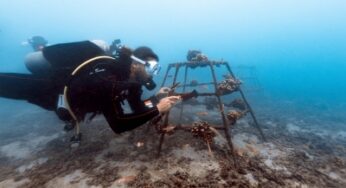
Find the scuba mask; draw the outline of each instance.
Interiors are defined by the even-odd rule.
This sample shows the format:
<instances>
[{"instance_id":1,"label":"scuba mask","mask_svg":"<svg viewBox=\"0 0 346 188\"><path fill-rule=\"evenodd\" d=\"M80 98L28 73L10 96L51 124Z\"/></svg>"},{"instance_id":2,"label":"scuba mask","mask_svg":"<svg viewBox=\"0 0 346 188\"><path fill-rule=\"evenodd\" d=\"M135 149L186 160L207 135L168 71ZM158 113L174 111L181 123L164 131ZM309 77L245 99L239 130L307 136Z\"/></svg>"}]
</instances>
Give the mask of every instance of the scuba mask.
<instances>
[{"instance_id":1,"label":"scuba mask","mask_svg":"<svg viewBox=\"0 0 346 188\"><path fill-rule=\"evenodd\" d=\"M133 55L131 55L131 59L141 64L145 65L145 69L147 74L151 76L158 75L161 69L161 67L157 61L155 60L144 61L144 60L138 58Z\"/></svg>"}]
</instances>

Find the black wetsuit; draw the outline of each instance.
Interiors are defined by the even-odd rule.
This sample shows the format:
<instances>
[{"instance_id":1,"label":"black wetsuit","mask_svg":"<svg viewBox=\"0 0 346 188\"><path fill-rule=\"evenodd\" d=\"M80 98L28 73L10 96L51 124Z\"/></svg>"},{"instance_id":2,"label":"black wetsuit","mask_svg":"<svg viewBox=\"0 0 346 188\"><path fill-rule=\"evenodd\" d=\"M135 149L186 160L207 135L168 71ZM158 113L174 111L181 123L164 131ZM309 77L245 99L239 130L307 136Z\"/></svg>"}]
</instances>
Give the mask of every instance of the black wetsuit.
<instances>
[{"instance_id":1,"label":"black wetsuit","mask_svg":"<svg viewBox=\"0 0 346 188\"><path fill-rule=\"evenodd\" d=\"M62 93L64 86L67 85L69 89L67 97L71 108L76 115L79 121L83 120L88 112L98 113L102 113L105 117L108 123L114 132L119 133L133 129L143 124L159 114L157 107L147 108L141 98L142 91L140 83L127 83L130 72L131 58L126 55L121 55L116 60L100 59L82 68L73 78L69 76L76 67L85 61L96 56L105 55L103 51L94 44L88 41L83 42L70 43L54 45L44 48L43 53L45 57L52 65L52 69L50 73L46 75L34 75L22 74L0 73L0 96L8 98L26 100L42 107L48 110L55 110L57 102L58 95ZM133 112L130 114L124 114L122 104L126 99Z\"/></svg>"},{"instance_id":2,"label":"black wetsuit","mask_svg":"<svg viewBox=\"0 0 346 188\"><path fill-rule=\"evenodd\" d=\"M84 115L89 112L98 112L103 113L108 123L115 133L119 133L133 129L143 124L159 114L157 107L147 108L141 98L142 92L141 85L137 83L131 83L127 82L130 72L130 63L128 57L124 56L116 60L96 60L90 65L84 67L68 82L69 91L67 96L72 110L74 111L78 118L84 119ZM126 99L133 112L130 114L125 114L122 105Z\"/></svg>"}]
</instances>

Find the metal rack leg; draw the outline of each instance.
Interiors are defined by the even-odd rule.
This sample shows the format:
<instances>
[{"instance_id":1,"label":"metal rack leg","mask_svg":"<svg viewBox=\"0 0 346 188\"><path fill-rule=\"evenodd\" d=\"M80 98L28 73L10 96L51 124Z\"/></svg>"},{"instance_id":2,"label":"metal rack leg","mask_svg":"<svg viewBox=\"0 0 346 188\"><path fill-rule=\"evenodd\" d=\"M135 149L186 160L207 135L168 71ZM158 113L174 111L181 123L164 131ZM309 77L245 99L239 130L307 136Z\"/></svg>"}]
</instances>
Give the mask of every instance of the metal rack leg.
<instances>
[{"instance_id":1,"label":"metal rack leg","mask_svg":"<svg viewBox=\"0 0 346 188\"><path fill-rule=\"evenodd\" d=\"M220 111L222 118L225 134L227 141L231 151L231 153L233 160L234 166L238 167L238 163L237 162L235 153L234 148L232 141L231 133L230 135L228 131L228 126L229 124L225 115L224 110L224 106L221 99L219 95L218 94L216 95L218 102ZM217 92L217 81L214 68L212 64L210 64L210 66L214 83L215 91L216 94Z\"/></svg>"},{"instance_id":2,"label":"metal rack leg","mask_svg":"<svg viewBox=\"0 0 346 188\"><path fill-rule=\"evenodd\" d=\"M255 124L255 126L258 130L263 140L264 141L266 142L267 140L263 133L263 132L257 120L251 107L246 99L244 94L240 87L239 87L238 91L239 91L242 97L242 98L246 105L252 117ZM231 69L229 65L230 64L225 64L227 68L227 69L233 78L236 78Z\"/></svg>"},{"instance_id":3,"label":"metal rack leg","mask_svg":"<svg viewBox=\"0 0 346 188\"><path fill-rule=\"evenodd\" d=\"M164 142L165 133L161 133L159 145L158 150L157 157L159 157L161 152L163 142ZM176 68L174 77L173 82L172 86L173 85L176 83L177 77L180 67L181 66L176 66L178 67L174 67ZM164 122L163 126L166 127L168 124L169 114L170 112L168 111L165 116ZM167 72L165 78L167 77L168 71Z\"/></svg>"},{"instance_id":4,"label":"metal rack leg","mask_svg":"<svg viewBox=\"0 0 346 188\"><path fill-rule=\"evenodd\" d=\"M182 93L185 93L186 85L188 70L188 66L185 66L184 82L183 89ZM179 118L179 123L181 123L181 121L183 113L184 107L184 103L181 103L181 108Z\"/></svg>"}]
</instances>

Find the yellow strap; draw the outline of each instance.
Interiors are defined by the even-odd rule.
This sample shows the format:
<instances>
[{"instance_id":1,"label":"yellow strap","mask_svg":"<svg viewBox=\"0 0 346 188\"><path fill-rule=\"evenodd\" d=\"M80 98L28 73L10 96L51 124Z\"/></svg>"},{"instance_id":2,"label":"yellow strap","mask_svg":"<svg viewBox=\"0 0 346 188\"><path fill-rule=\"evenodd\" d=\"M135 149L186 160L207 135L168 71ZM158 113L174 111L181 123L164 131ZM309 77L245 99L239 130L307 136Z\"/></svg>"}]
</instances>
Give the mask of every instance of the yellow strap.
<instances>
[{"instance_id":1,"label":"yellow strap","mask_svg":"<svg viewBox=\"0 0 346 188\"><path fill-rule=\"evenodd\" d=\"M93 61L101 59L110 59L115 60L115 58L108 56L99 56L92 58L86 61L81 64L73 71L71 75L73 76L74 75L84 66L92 62Z\"/></svg>"}]
</instances>

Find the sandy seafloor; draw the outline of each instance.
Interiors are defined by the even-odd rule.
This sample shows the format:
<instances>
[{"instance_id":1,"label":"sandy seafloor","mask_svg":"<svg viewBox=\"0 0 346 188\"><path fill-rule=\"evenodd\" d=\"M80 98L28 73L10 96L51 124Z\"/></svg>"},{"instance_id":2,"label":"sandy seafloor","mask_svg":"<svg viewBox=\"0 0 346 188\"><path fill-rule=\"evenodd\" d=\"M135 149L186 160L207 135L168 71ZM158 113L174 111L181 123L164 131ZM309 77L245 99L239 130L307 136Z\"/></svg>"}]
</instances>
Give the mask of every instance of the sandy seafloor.
<instances>
[{"instance_id":1,"label":"sandy seafloor","mask_svg":"<svg viewBox=\"0 0 346 188\"><path fill-rule=\"evenodd\" d=\"M102 116L98 116L90 123L82 126L83 139L81 146L77 149L70 149L69 140L72 134L63 132L63 123L58 120L52 112L48 112L37 107L21 101L12 101L1 99L0 166L0 186L5 188L12 187L97 187L303 187L346 187L346 140L345 121L339 109L330 110L317 105L322 112L317 114L312 110L295 109L290 101L282 102L269 105L256 105L255 112L267 138L267 143L262 141L249 116L239 120L232 130L233 141L235 148L235 158L229 155L229 150L222 136L215 137L211 148L214 156L209 155L206 144L201 140L193 137L190 133L178 131L171 135L167 136L163 146L162 155L157 159L156 154L159 141L159 136L153 128L143 126L133 131L118 135L114 134L108 126ZM192 106L186 105L187 112L184 117L184 121L191 121L206 120L212 122L221 122L217 110L198 113L207 111L203 105ZM173 109L171 117L177 117L178 111ZM143 142L143 146L138 147L137 142ZM236 168L233 163L234 159L238 163Z\"/></svg>"}]
</instances>

